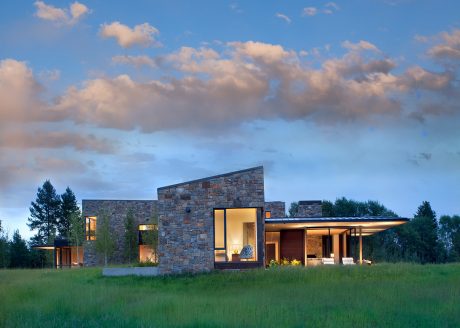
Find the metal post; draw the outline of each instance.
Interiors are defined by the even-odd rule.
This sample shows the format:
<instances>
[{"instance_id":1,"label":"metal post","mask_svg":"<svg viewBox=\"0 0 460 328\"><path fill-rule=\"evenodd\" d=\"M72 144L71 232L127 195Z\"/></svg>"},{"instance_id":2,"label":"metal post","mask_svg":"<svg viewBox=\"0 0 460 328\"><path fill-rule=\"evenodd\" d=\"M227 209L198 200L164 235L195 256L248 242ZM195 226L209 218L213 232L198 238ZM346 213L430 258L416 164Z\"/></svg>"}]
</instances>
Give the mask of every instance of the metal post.
<instances>
[{"instance_id":1,"label":"metal post","mask_svg":"<svg viewBox=\"0 0 460 328\"><path fill-rule=\"evenodd\" d=\"M308 252L307 251L307 228L304 228L304 265L306 268L307 264L307 256Z\"/></svg>"},{"instance_id":2,"label":"metal post","mask_svg":"<svg viewBox=\"0 0 460 328\"><path fill-rule=\"evenodd\" d=\"M362 227L359 227L359 261L361 265L363 263L362 252Z\"/></svg>"}]
</instances>

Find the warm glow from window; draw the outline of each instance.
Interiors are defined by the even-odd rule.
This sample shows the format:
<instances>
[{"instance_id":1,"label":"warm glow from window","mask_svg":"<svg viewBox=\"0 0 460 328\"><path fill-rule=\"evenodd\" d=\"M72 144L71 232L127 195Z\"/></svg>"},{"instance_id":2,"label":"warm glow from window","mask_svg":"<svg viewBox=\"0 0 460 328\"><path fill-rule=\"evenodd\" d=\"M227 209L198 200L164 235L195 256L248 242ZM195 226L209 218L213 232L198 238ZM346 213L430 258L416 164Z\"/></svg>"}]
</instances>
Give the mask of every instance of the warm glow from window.
<instances>
[{"instance_id":1,"label":"warm glow from window","mask_svg":"<svg viewBox=\"0 0 460 328\"><path fill-rule=\"evenodd\" d=\"M93 216L89 217L86 217L85 220L86 240L96 240L96 227L97 217Z\"/></svg>"},{"instance_id":2,"label":"warm glow from window","mask_svg":"<svg viewBox=\"0 0 460 328\"><path fill-rule=\"evenodd\" d=\"M156 225L154 224L143 224L139 225L139 231L149 231L154 230L156 229Z\"/></svg>"},{"instance_id":3,"label":"warm glow from window","mask_svg":"<svg viewBox=\"0 0 460 328\"><path fill-rule=\"evenodd\" d=\"M214 210L215 262L224 262L257 261L257 208L233 208L231 209L218 209Z\"/></svg>"},{"instance_id":4,"label":"warm glow from window","mask_svg":"<svg viewBox=\"0 0 460 328\"><path fill-rule=\"evenodd\" d=\"M265 218L269 219L270 217L271 219L271 212L270 211L266 211L265 214Z\"/></svg>"}]
</instances>

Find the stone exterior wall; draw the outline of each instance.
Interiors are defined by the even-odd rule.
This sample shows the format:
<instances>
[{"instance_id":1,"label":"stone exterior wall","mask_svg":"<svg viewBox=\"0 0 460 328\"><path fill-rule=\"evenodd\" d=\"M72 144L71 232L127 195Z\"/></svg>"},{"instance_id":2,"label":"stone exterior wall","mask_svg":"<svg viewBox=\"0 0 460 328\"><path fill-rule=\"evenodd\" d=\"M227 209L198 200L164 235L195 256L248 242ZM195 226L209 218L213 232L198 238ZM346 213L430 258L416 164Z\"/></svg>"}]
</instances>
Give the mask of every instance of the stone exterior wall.
<instances>
[{"instance_id":1,"label":"stone exterior wall","mask_svg":"<svg viewBox=\"0 0 460 328\"><path fill-rule=\"evenodd\" d=\"M274 201L270 202L265 202L265 212L270 211L271 213L271 217L274 218L282 218L286 217L285 206L285 202L279 201Z\"/></svg>"},{"instance_id":2,"label":"stone exterior wall","mask_svg":"<svg viewBox=\"0 0 460 328\"><path fill-rule=\"evenodd\" d=\"M307 231L307 255L315 255L317 259L318 258L322 258L322 236L309 236Z\"/></svg>"},{"instance_id":3,"label":"stone exterior wall","mask_svg":"<svg viewBox=\"0 0 460 328\"><path fill-rule=\"evenodd\" d=\"M312 200L314 201L299 201L298 211L296 216L294 217L322 217L322 201L316 200Z\"/></svg>"},{"instance_id":4,"label":"stone exterior wall","mask_svg":"<svg viewBox=\"0 0 460 328\"><path fill-rule=\"evenodd\" d=\"M214 270L214 241L213 212L214 208L229 208L252 207L258 208L257 237L258 260L262 267L264 258L264 220L262 216L262 210L264 206L264 188L263 167L254 168L165 187L158 188L159 240L159 266L160 274L176 274L188 272L193 273Z\"/></svg>"},{"instance_id":5,"label":"stone exterior wall","mask_svg":"<svg viewBox=\"0 0 460 328\"><path fill-rule=\"evenodd\" d=\"M116 245L114 254L110 259L110 264L119 264L124 262L124 221L129 210L132 210L136 224L153 223L152 221L157 209L157 201L153 200L82 200L82 209L83 217L90 216L98 216L104 212L108 214L115 238ZM103 264L103 258L95 252L95 241L85 241L83 245L84 247L84 266L94 266Z\"/></svg>"}]
</instances>

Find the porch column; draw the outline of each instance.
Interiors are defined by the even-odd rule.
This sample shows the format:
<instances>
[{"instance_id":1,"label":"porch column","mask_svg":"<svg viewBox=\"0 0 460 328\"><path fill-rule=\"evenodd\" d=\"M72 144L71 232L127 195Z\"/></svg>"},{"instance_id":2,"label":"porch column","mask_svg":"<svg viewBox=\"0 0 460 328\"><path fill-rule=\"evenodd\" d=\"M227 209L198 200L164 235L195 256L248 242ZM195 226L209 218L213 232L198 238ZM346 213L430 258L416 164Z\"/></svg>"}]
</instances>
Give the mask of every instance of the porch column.
<instances>
[{"instance_id":1,"label":"porch column","mask_svg":"<svg viewBox=\"0 0 460 328\"><path fill-rule=\"evenodd\" d=\"M307 248L307 239L308 235L307 232L307 228L304 228L304 265L306 268L307 264L307 253L308 255Z\"/></svg>"},{"instance_id":2,"label":"porch column","mask_svg":"<svg viewBox=\"0 0 460 328\"><path fill-rule=\"evenodd\" d=\"M359 227L359 263L361 264L363 263L362 252L362 227Z\"/></svg>"},{"instance_id":3,"label":"porch column","mask_svg":"<svg viewBox=\"0 0 460 328\"><path fill-rule=\"evenodd\" d=\"M347 231L346 231L342 234L343 236L343 241L342 239L343 243L342 245L343 251L343 257L348 257L347 250Z\"/></svg>"}]
</instances>

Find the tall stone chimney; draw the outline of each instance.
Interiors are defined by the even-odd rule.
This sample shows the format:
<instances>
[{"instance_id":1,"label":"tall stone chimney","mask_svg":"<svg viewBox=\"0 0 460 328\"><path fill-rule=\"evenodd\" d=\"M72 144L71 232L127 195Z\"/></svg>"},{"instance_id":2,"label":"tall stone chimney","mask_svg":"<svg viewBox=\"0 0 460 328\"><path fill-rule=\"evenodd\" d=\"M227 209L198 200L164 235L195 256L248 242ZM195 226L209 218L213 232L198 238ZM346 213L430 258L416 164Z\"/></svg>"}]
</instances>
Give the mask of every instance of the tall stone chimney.
<instances>
[{"instance_id":1,"label":"tall stone chimney","mask_svg":"<svg viewBox=\"0 0 460 328\"><path fill-rule=\"evenodd\" d=\"M322 201L320 200L310 200L308 201L299 201L298 206L298 211L295 217L321 217L322 215Z\"/></svg>"}]
</instances>

